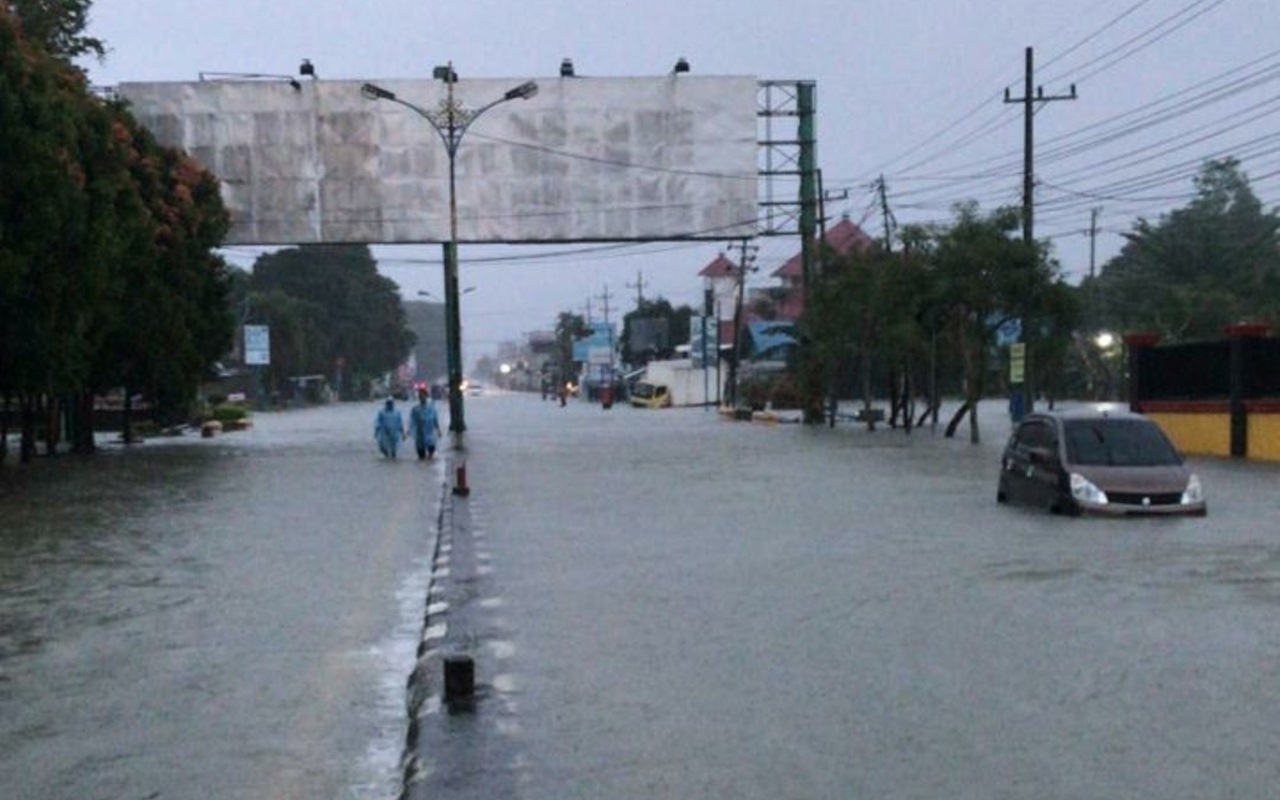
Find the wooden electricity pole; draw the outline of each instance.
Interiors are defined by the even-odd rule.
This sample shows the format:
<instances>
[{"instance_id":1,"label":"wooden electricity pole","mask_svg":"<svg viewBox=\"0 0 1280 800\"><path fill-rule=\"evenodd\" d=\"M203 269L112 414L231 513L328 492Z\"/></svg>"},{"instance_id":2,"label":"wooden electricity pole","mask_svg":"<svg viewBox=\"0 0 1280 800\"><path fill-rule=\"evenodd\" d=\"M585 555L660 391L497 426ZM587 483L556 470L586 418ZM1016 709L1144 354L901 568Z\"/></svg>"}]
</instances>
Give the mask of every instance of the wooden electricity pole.
<instances>
[{"instance_id":1,"label":"wooden electricity pole","mask_svg":"<svg viewBox=\"0 0 1280 800\"><path fill-rule=\"evenodd\" d=\"M1022 216L1024 241L1030 247L1034 247L1034 125L1035 103L1077 99L1076 86L1072 84L1068 95L1045 95L1042 87L1036 87L1033 94L1034 61L1032 47L1026 47L1025 52L1024 92L1022 97L1016 98L1010 96L1009 88L1005 90L1004 103L1022 103L1024 111L1024 159ZM1015 422L1019 421L1024 414L1034 410L1034 395L1030 360L1027 353L1027 322L1025 318L1020 321L1018 339L1011 352L1011 362L1021 362L1018 369L1011 364L1010 378L1011 388L1011 411Z\"/></svg>"}]
</instances>

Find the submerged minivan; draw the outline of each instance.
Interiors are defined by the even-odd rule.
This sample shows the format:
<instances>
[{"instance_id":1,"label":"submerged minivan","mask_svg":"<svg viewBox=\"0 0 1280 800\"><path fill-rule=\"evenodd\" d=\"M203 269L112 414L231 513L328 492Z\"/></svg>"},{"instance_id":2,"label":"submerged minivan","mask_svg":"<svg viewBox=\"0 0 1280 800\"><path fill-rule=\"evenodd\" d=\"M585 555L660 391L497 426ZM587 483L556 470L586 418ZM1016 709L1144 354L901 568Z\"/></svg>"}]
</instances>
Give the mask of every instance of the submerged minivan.
<instances>
[{"instance_id":1,"label":"submerged minivan","mask_svg":"<svg viewBox=\"0 0 1280 800\"><path fill-rule=\"evenodd\" d=\"M1002 454L997 501L1042 506L1054 512L1071 515L1086 513L1117 515L1146 514L1205 515L1207 508L1203 488L1197 475L1186 466L1180 453L1155 421L1133 411L1091 408L1031 413L1016 426Z\"/></svg>"},{"instance_id":2,"label":"submerged minivan","mask_svg":"<svg viewBox=\"0 0 1280 800\"><path fill-rule=\"evenodd\" d=\"M635 384L630 393L630 402L633 407L648 408L661 408L671 406L672 402L668 387L663 384L640 381Z\"/></svg>"}]
</instances>

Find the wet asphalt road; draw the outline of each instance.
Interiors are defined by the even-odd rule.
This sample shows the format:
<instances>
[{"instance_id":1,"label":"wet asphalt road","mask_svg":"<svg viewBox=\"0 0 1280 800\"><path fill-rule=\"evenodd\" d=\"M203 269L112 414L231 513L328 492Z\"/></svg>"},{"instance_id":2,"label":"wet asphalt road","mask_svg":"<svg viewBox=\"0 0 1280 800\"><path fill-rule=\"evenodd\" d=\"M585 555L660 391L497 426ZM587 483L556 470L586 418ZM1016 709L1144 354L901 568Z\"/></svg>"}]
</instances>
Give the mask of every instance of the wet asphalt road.
<instances>
[{"instance_id":1,"label":"wet asphalt road","mask_svg":"<svg viewBox=\"0 0 1280 800\"><path fill-rule=\"evenodd\" d=\"M1273 798L1280 779L1280 495L1280 466L1197 459L1211 502L1206 519L1065 519L994 503L999 448L1009 428L993 401L984 414L984 444L895 432L728 423L703 410L640 411L493 393L468 400L467 499L439 505L446 466L379 462L369 441L373 404L262 416L255 431L31 468L5 467L0 493L0 796L17 798L395 797L407 727L413 732L410 798L463 798ZM452 712L440 702L439 660L446 651L474 657L480 694L470 710ZM407 726L405 681L424 634L415 722Z\"/></svg>"},{"instance_id":2,"label":"wet asphalt road","mask_svg":"<svg viewBox=\"0 0 1280 800\"><path fill-rule=\"evenodd\" d=\"M930 434L727 423L702 410L643 411L572 404L564 409L526 397L491 396L469 403L469 500L456 505L448 637L432 649L473 654L482 693L474 711L459 714L429 703L422 709L416 798L629 798L1273 798L1280 779L1280 467L1206 459L1195 462L1212 494L1205 519L1069 519L994 503L999 449L1010 427L993 401L984 413L984 443L976 446Z\"/></svg>"},{"instance_id":3,"label":"wet asphalt road","mask_svg":"<svg viewBox=\"0 0 1280 800\"><path fill-rule=\"evenodd\" d=\"M421 627L444 472L443 465L379 459L372 443L373 403L258 415L256 428L207 440L152 441L126 452L116 446L90 459L62 458L22 467L7 463L0 478L0 798L7 800L238 800L396 797L406 727L404 687Z\"/></svg>"}]
</instances>

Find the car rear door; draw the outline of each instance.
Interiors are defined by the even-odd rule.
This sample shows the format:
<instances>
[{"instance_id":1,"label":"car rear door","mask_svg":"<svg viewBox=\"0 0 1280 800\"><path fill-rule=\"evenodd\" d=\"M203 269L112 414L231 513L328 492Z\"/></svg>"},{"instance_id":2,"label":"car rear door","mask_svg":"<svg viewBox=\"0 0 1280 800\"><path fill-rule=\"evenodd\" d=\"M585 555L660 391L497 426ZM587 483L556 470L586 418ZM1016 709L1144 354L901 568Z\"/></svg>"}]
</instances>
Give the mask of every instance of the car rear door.
<instances>
[{"instance_id":1,"label":"car rear door","mask_svg":"<svg viewBox=\"0 0 1280 800\"><path fill-rule=\"evenodd\" d=\"M1006 471L1006 487L1012 500L1046 506L1052 503L1057 490L1057 457L1056 438L1051 420L1035 417L1024 419L1015 431L1006 450L1003 467Z\"/></svg>"},{"instance_id":2,"label":"car rear door","mask_svg":"<svg viewBox=\"0 0 1280 800\"><path fill-rule=\"evenodd\" d=\"M1032 468L1029 473L1030 489L1037 504L1052 507L1059 502L1062 492L1063 468L1058 427L1053 419L1045 418L1036 431L1036 445L1031 450L1030 459Z\"/></svg>"}]
</instances>

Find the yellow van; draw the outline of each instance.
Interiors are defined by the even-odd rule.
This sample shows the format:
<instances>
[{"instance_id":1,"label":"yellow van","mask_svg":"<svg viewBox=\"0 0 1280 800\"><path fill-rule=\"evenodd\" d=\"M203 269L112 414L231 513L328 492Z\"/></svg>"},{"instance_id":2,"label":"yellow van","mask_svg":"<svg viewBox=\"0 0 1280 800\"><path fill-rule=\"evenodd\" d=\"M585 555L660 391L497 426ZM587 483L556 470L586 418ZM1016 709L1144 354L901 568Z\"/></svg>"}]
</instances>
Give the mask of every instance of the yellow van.
<instances>
[{"instance_id":1,"label":"yellow van","mask_svg":"<svg viewBox=\"0 0 1280 800\"><path fill-rule=\"evenodd\" d=\"M672 404L670 392L666 385L640 381L635 384L630 394L630 402L633 407L646 408L657 408L670 407Z\"/></svg>"}]
</instances>

